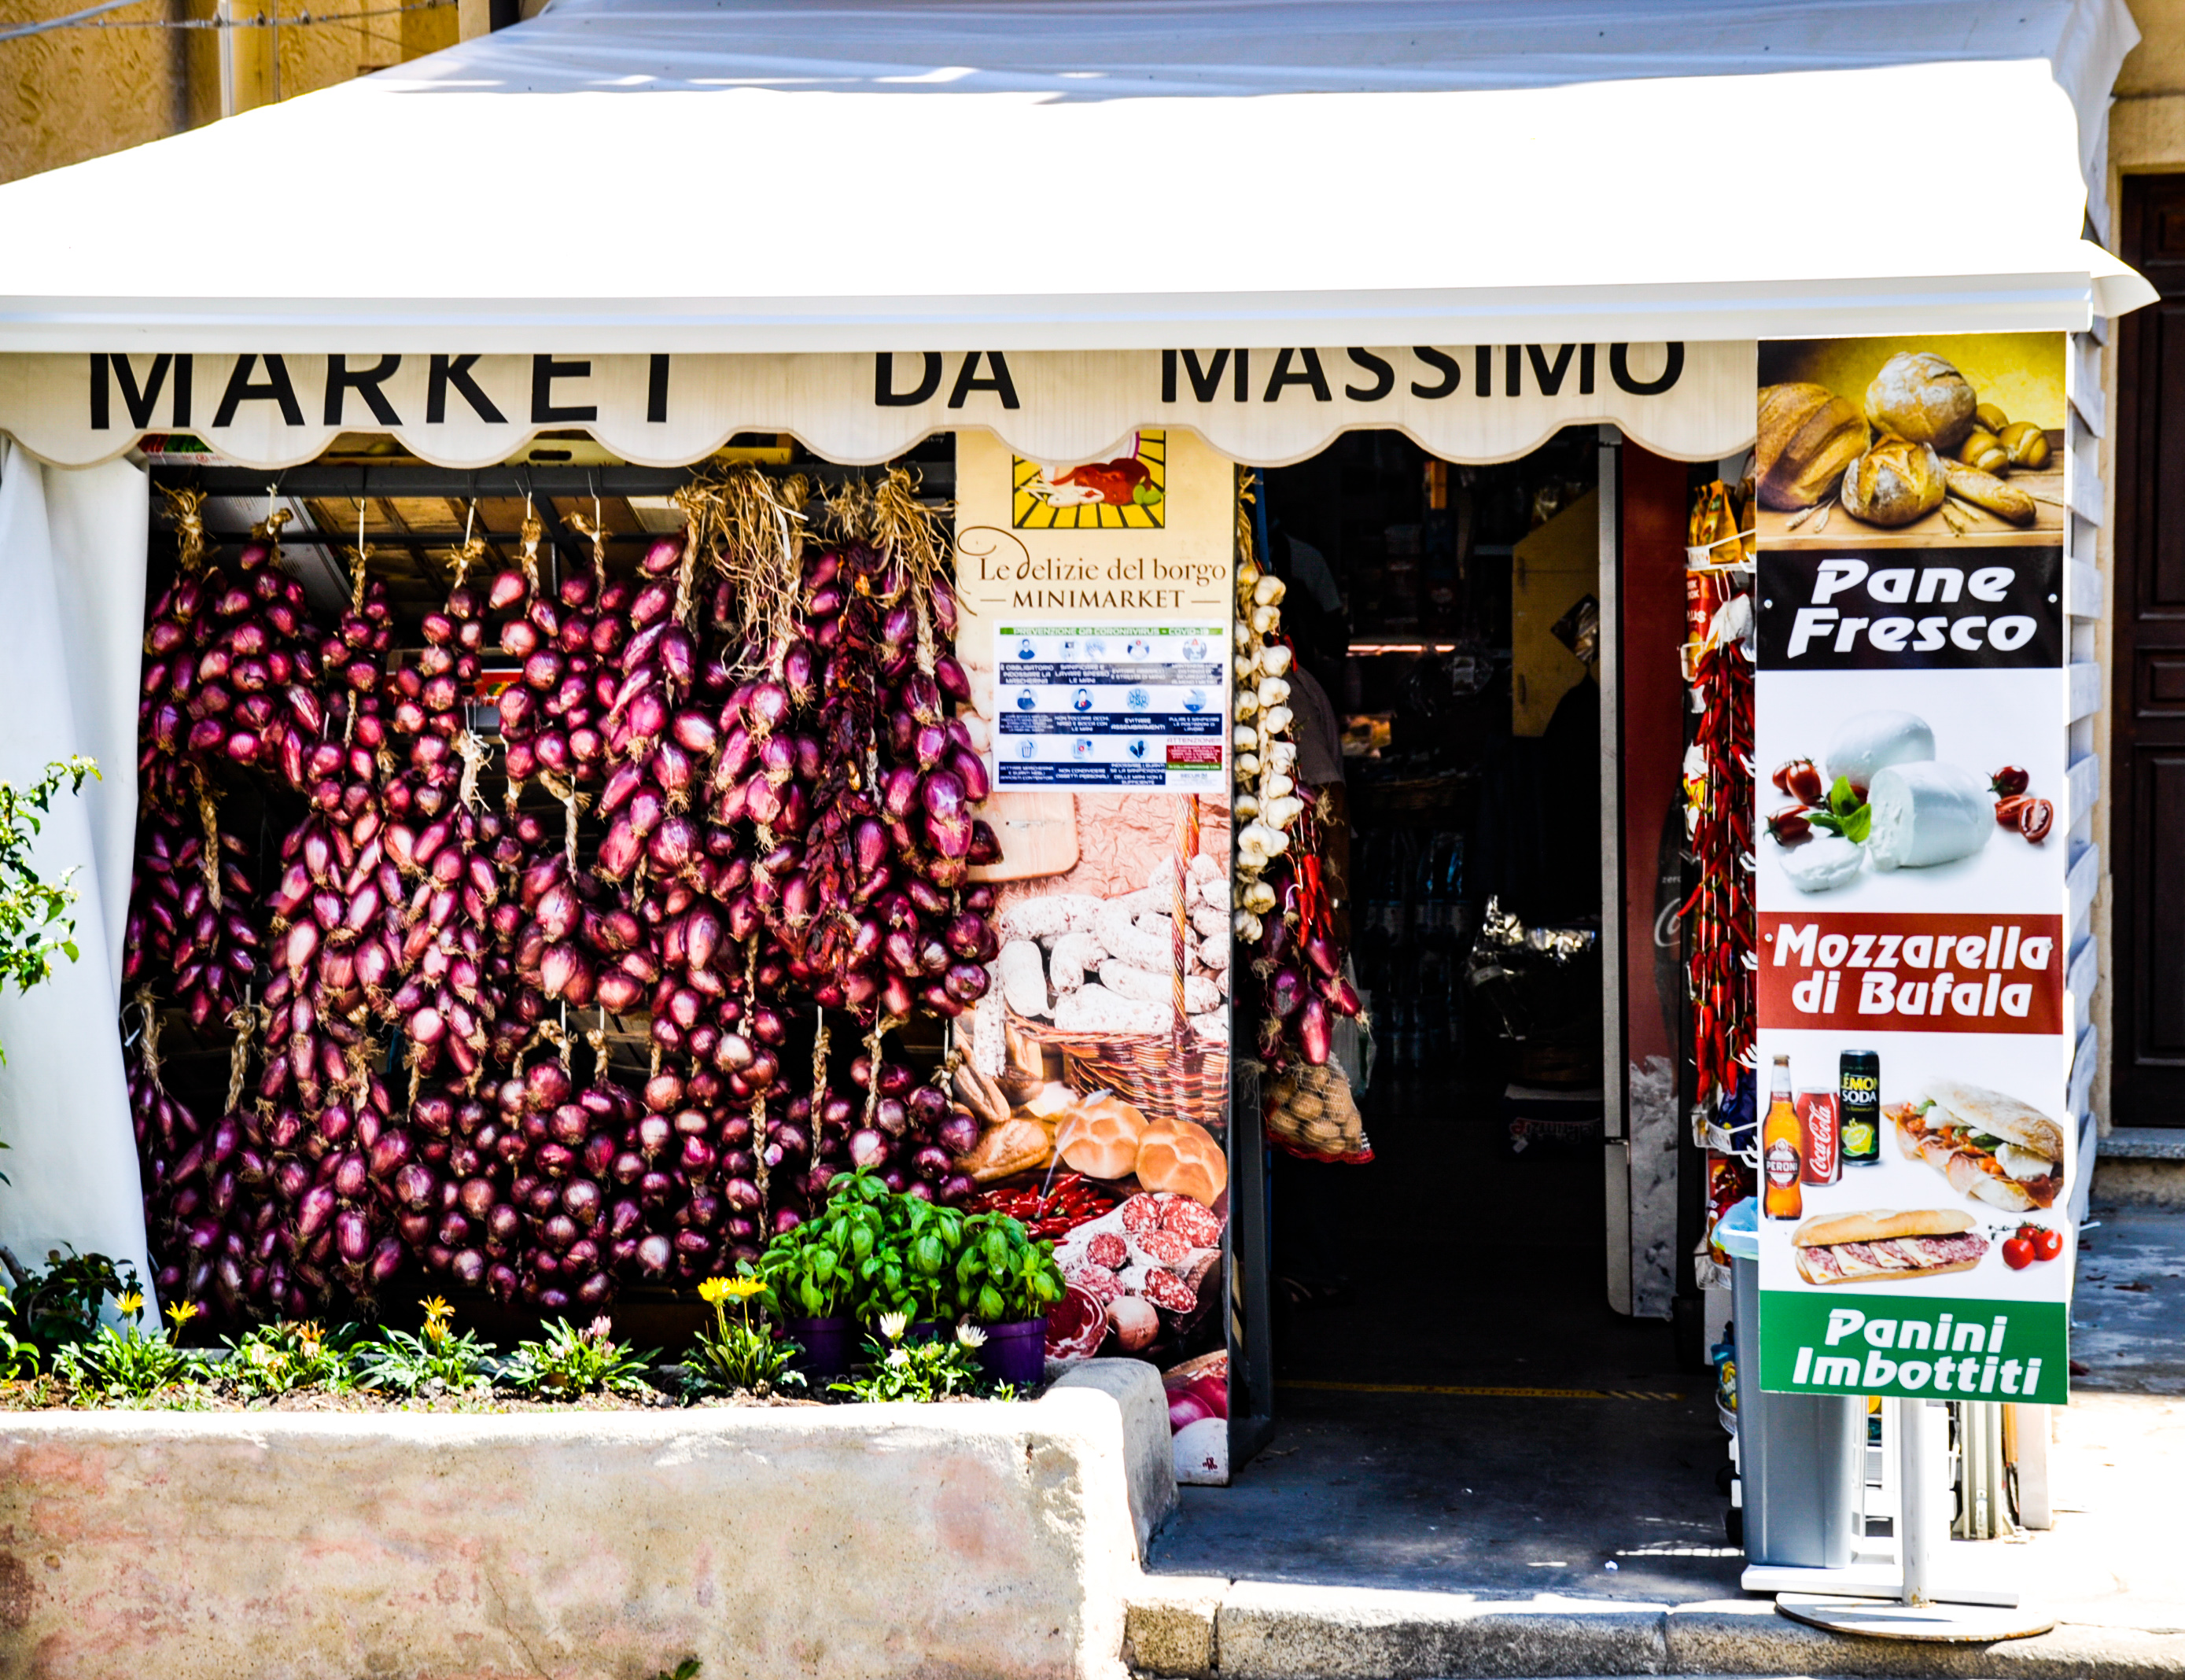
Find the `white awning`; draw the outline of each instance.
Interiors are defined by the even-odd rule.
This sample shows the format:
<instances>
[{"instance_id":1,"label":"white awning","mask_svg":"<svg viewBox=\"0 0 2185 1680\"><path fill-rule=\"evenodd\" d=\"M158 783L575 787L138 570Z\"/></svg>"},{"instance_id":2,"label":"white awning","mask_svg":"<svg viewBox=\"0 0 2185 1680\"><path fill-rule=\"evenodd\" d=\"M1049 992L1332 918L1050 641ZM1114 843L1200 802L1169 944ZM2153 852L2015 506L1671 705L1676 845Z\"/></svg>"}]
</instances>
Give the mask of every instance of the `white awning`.
<instances>
[{"instance_id":1,"label":"white awning","mask_svg":"<svg viewBox=\"0 0 2185 1680\"><path fill-rule=\"evenodd\" d=\"M2145 282L2082 237L2115 70L2137 36L2121 0L1672 2L1668 0L1058 0L763 4L752 0L557 0L539 19L367 79L0 189L0 351L577 354L1155 349L1182 346L1644 342L2076 328L2153 299Z\"/></svg>"}]
</instances>

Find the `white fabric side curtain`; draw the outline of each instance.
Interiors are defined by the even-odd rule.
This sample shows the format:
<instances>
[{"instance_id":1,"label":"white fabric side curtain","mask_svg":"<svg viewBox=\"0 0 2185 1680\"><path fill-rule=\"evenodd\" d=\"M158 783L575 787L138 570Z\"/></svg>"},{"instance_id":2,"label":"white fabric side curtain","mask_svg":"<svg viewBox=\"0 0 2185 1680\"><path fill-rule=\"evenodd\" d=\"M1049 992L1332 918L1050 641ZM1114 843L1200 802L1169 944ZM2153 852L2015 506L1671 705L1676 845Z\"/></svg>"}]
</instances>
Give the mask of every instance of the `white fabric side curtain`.
<instances>
[{"instance_id":1,"label":"white fabric side curtain","mask_svg":"<svg viewBox=\"0 0 2185 1680\"><path fill-rule=\"evenodd\" d=\"M35 867L48 882L72 868L79 961L57 963L52 980L30 991L0 994L0 1140L8 1146L0 1156L0 1239L31 1268L61 1244L134 1264L149 1295L153 1283L117 1015L137 801L137 717L149 511L147 476L123 460L77 472L45 467L11 441L0 440L0 779L24 787L49 762L79 754L95 759L103 777L57 799L35 846Z\"/></svg>"}]
</instances>

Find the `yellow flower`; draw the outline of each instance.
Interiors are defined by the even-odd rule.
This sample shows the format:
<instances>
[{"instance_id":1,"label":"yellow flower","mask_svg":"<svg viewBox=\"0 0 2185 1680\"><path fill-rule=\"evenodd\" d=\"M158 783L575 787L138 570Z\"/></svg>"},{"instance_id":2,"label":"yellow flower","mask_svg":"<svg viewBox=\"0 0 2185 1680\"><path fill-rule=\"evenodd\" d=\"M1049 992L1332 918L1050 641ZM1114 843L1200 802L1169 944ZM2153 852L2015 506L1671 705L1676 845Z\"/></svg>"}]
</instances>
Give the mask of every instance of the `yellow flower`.
<instances>
[{"instance_id":1,"label":"yellow flower","mask_svg":"<svg viewBox=\"0 0 2185 1680\"><path fill-rule=\"evenodd\" d=\"M702 1301L717 1305L729 1297L731 1291L729 1280L713 1276L701 1282L698 1292Z\"/></svg>"},{"instance_id":2,"label":"yellow flower","mask_svg":"<svg viewBox=\"0 0 2185 1680\"><path fill-rule=\"evenodd\" d=\"M899 1342L906 1332L910 1321L908 1313L898 1311L883 1314L880 1320L880 1326L885 1337L891 1342Z\"/></svg>"},{"instance_id":3,"label":"yellow flower","mask_svg":"<svg viewBox=\"0 0 2185 1680\"><path fill-rule=\"evenodd\" d=\"M178 1331L203 1310L198 1304L187 1301L170 1304L165 1309L166 1314Z\"/></svg>"},{"instance_id":4,"label":"yellow flower","mask_svg":"<svg viewBox=\"0 0 2185 1680\"><path fill-rule=\"evenodd\" d=\"M140 1291L131 1290L116 1298L116 1304L120 1313L126 1316L134 1317L142 1311L144 1298Z\"/></svg>"},{"instance_id":5,"label":"yellow flower","mask_svg":"<svg viewBox=\"0 0 2185 1680\"><path fill-rule=\"evenodd\" d=\"M763 1281L751 1277L738 1277L731 1279L722 1280L726 1295L740 1301L746 1301L763 1292L765 1287Z\"/></svg>"},{"instance_id":6,"label":"yellow flower","mask_svg":"<svg viewBox=\"0 0 2185 1680\"><path fill-rule=\"evenodd\" d=\"M442 1298L435 1297L424 1300L421 1304L428 1321L443 1324L452 1318L453 1308Z\"/></svg>"}]
</instances>

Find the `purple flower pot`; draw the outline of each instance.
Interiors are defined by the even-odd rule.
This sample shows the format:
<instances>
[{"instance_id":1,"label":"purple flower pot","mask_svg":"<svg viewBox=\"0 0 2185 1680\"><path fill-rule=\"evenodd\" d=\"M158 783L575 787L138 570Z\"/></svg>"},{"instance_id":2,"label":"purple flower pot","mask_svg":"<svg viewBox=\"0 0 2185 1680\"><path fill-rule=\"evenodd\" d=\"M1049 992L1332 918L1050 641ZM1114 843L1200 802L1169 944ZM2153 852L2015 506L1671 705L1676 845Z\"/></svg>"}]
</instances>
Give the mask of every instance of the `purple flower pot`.
<instances>
[{"instance_id":1,"label":"purple flower pot","mask_svg":"<svg viewBox=\"0 0 2185 1680\"><path fill-rule=\"evenodd\" d=\"M987 1339L980 1350L980 1363L986 1376L991 1382L1009 1382L1021 1389L1035 1387L1043 1380L1047 1326L1044 1317L982 1326Z\"/></svg>"},{"instance_id":2,"label":"purple flower pot","mask_svg":"<svg viewBox=\"0 0 2185 1680\"><path fill-rule=\"evenodd\" d=\"M851 1370L858 1339L856 1322L846 1316L785 1318L782 1324L785 1337L804 1349L795 1360L795 1368L803 1372L808 1380L824 1380L847 1376Z\"/></svg>"}]
</instances>

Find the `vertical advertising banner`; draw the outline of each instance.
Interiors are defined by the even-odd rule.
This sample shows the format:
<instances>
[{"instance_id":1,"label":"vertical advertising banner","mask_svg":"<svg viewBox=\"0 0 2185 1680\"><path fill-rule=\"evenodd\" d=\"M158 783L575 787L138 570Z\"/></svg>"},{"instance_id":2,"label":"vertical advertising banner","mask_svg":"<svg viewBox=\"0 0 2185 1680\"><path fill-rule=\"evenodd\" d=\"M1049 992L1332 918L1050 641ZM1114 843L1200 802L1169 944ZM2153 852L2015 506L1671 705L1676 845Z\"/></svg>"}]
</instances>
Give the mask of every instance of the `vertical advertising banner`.
<instances>
[{"instance_id":1,"label":"vertical advertising banner","mask_svg":"<svg viewBox=\"0 0 2185 1680\"><path fill-rule=\"evenodd\" d=\"M1029 460L987 433L957 433L958 652L973 692L965 721L990 767L991 790L980 811L1001 839L1003 857L975 873L997 885L998 980L974 1016L970 1058L993 1089L973 1172L988 1201L1053 1241L1070 1287L1050 1319L1048 1351L1059 1359L1131 1355L1155 1364L1167 1385L1179 1480L1227 1481L1227 1339L1223 1257L1228 1215L1229 647L1236 513L1234 466L1188 434L1141 430L1104 460L1072 464Z\"/></svg>"},{"instance_id":2,"label":"vertical advertising banner","mask_svg":"<svg viewBox=\"0 0 2185 1680\"><path fill-rule=\"evenodd\" d=\"M1763 1388L1775 1391L2064 1404L2068 1390L2067 1320L2076 1239L2066 1213L2077 1164L2067 1089L2065 536L2065 341L2060 334L1774 343L1760 347L1755 725Z\"/></svg>"}]
</instances>

